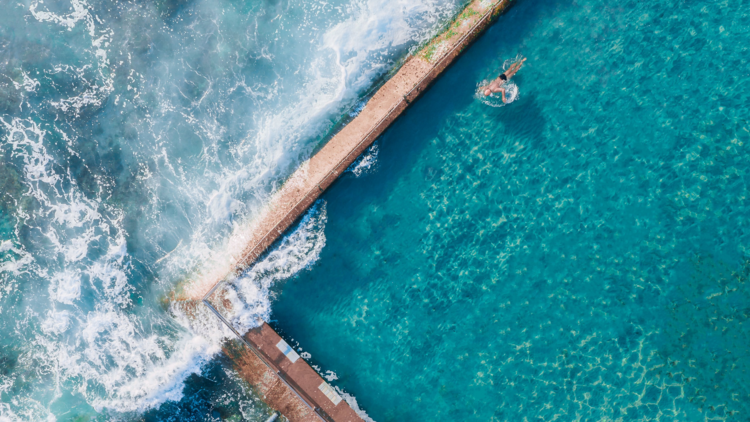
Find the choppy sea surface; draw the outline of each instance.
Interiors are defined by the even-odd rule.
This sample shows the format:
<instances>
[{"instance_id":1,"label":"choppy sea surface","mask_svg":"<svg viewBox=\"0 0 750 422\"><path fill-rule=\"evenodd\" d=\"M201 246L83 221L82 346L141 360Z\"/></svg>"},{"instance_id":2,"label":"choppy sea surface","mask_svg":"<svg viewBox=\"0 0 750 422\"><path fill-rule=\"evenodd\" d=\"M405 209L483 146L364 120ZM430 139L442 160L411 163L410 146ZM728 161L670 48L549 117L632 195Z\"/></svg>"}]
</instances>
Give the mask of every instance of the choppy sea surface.
<instances>
[{"instance_id":1,"label":"choppy sea surface","mask_svg":"<svg viewBox=\"0 0 750 422\"><path fill-rule=\"evenodd\" d=\"M269 410L237 379L219 349L229 333L192 327L168 305L168 294L201 267L204 260L223 248L231 232L254 216L269 197L372 85L418 44L428 40L463 4L457 0L274 0L252 1L208 0L102 1L96 0L11 0L0 2L0 330L0 421L176 420L266 420ZM263 276L281 280L313 261L324 237L325 206L308 227L303 225L277 253L283 258L270 264ZM256 291L244 310L248 318L269 316L269 292Z\"/></svg>"},{"instance_id":2,"label":"choppy sea surface","mask_svg":"<svg viewBox=\"0 0 750 422\"><path fill-rule=\"evenodd\" d=\"M345 397L375 420L516 421L586 420L661 421L745 420L750 412L750 225L748 203L750 122L750 1L517 0L516 4L434 85L261 261L240 278L245 320L268 318ZM412 48L426 40L460 8L462 1L416 0L261 1L181 0L110 2L91 0L20 0L0 4L0 421L181 420L264 420L270 412L236 376L219 350L229 333L192 326L168 305L168 294L225 245L232 231L255 216L271 195L374 84ZM529 59L514 80L518 97L505 107L491 107L475 96L476 86L520 53Z\"/></svg>"}]
</instances>

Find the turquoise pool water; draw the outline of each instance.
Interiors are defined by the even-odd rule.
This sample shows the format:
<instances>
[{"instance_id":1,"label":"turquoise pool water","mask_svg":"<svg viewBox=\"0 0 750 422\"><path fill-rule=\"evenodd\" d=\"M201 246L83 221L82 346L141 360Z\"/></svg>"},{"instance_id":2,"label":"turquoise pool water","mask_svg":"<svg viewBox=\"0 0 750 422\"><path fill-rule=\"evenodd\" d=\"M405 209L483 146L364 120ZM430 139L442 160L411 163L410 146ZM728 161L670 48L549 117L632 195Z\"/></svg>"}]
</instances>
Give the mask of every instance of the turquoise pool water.
<instances>
[{"instance_id":1,"label":"turquoise pool water","mask_svg":"<svg viewBox=\"0 0 750 422\"><path fill-rule=\"evenodd\" d=\"M311 361L339 377L333 383L353 395L374 420L487 421L663 421L746 420L750 411L750 254L749 185L750 101L750 2L588 1L518 1L379 141L376 168L360 177L347 176L326 193L326 245L314 267L278 287L280 297L273 307L274 325L312 355ZM516 80L521 97L509 106L493 109L472 98L474 86L518 52L529 58Z\"/></svg>"},{"instance_id":2,"label":"turquoise pool water","mask_svg":"<svg viewBox=\"0 0 750 422\"><path fill-rule=\"evenodd\" d=\"M308 217L237 283L246 303L242 317L264 316L301 348L301 353L376 421L415 420L539 421L560 420L745 420L749 411L750 317L748 188L750 2L731 2L519 0L377 143L376 147L325 195ZM462 1L413 0L261 1L193 0L115 3L91 0L22 1L3 5L0 23L0 305L0 421L219 420L265 420L270 411L236 377L219 349L229 335L210 324L191 326L162 300L176 285L195 273L240 224L251 219L288 174L309 156L333 125L381 75L457 11ZM520 52L529 60L516 79L520 98L506 107L492 108L475 99L474 88Z\"/></svg>"}]
</instances>

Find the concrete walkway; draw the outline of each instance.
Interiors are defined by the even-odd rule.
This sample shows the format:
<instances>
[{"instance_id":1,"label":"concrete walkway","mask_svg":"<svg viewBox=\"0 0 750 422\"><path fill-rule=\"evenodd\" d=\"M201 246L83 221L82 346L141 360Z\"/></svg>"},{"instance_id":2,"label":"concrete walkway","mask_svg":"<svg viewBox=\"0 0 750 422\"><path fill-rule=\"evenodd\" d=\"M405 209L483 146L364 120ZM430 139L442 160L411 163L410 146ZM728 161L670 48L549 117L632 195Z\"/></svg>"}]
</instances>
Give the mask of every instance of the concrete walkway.
<instances>
[{"instance_id":1,"label":"concrete walkway","mask_svg":"<svg viewBox=\"0 0 750 422\"><path fill-rule=\"evenodd\" d=\"M221 283L232 275L243 272L312 205L315 201L403 112L509 4L512 0L473 0L458 16L448 28L417 53L409 58L395 75L384 84L368 102L362 111L317 153L299 168L273 197L261 215L230 239L230 248L234 253L219 258L200 274L199 278L183 285L172 299L189 315L203 315L196 307L208 305L225 324L229 325L224 316L232 315L231 303ZM362 420L338 395L303 359L299 359L271 327L265 323L241 337L245 347L224 350L232 359L240 375L257 388L269 405L278 410L291 421L358 421Z\"/></svg>"},{"instance_id":2,"label":"concrete walkway","mask_svg":"<svg viewBox=\"0 0 750 422\"><path fill-rule=\"evenodd\" d=\"M232 359L234 366L240 375L254 386L268 405L278 410L288 419L293 422L318 422L323 421L364 422L339 394L267 324L263 323L260 327L251 330L243 336L256 352L244 348L225 349L225 353Z\"/></svg>"},{"instance_id":3,"label":"concrete walkway","mask_svg":"<svg viewBox=\"0 0 750 422\"><path fill-rule=\"evenodd\" d=\"M179 299L196 300L201 299L218 283L232 274L244 271L313 204L316 199L346 170L351 163L375 141L403 112L455 59L511 2L511 0L473 0L459 15L450 27L419 52L408 59L397 73L377 91L357 117L348 124L317 153L300 167L274 195L262 213L230 240L232 252L220 262L214 262L197 279L183 285L178 295Z\"/></svg>"}]
</instances>

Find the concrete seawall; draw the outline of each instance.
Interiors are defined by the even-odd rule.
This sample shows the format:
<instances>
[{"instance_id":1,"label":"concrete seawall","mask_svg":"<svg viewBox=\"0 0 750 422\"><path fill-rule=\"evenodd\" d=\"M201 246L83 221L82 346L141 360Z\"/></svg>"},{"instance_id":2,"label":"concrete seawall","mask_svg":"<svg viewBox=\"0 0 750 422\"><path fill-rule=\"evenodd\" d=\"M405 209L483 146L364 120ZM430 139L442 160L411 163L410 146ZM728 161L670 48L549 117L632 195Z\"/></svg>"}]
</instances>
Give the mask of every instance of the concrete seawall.
<instances>
[{"instance_id":1,"label":"concrete seawall","mask_svg":"<svg viewBox=\"0 0 750 422\"><path fill-rule=\"evenodd\" d=\"M376 92L359 114L339 132L319 151L299 168L273 197L262 213L230 240L230 250L236 252L218 258L194 280L182 286L173 298L173 306L179 307L188 315L201 315L197 308L205 305L241 339L242 347L228 347L225 351L232 360L239 374L256 388L270 406L278 410L291 421L358 421L362 420L314 370L290 348L272 328L265 323L244 335L235 331L228 320L232 314L231 301L223 287L224 281L244 271L258 259L318 198L429 86L494 19L509 6L512 0L473 0L457 17L450 26L417 53L407 59L400 69Z\"/></svg>"},{"instance_id":2,"label":"concrete seawall","mask_svg":"<svg viewBox=\"0 0 750 422\"><path fill-rule=\"evenodd\" d=\"M243 336L244 341L250 344L253 348L226 348L225 353L232 359L235 368L243 378L253 384L268 405L278 410L290 421L319 421L364 422L340 395L268 325L264 323L259 327L251 330Z\"/></svg>"},{"instance_id":3,"label":"concrete seawall","mask_svg":"<svg viewBox=\"0 0 750 422\"><path fill-rule=\"evenodd\" d=\"M219 262L215 262L196 279L185 284L177 295L178 299L197 300L204 298L217 284L231 275L240 273L246 269L313 204L316 199L399 117L460 54L513 0L473 0L458 16L449 28L405 62L399 71L385 83L367 103L363 110L319 151L290 176L279 191L275 193L262 213L230 241L232 253Z\"/></svg>"}]
</instances>

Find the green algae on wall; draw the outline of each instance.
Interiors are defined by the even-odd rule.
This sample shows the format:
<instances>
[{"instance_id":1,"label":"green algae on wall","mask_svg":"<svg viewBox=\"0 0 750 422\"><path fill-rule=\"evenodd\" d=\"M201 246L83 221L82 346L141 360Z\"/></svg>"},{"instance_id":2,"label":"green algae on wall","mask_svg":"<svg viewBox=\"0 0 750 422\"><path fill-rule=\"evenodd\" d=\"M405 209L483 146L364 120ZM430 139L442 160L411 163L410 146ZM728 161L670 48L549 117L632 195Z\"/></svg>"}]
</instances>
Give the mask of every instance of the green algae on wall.
<instances>
[{"instance_id":1,"label":"green algae on wall","mask_svg":"<svg viewBox=\"0 0 750 422\"><path fill-rule=\"evenodd\" d=\"M496 0L475 1L466 6L464 10L454 18L444 31L438 34L417 52L416 56L421 58L431 63L441 56L446 50L450 48L457 37L464 34L459 28L466 25L473 25L482 14L477 8L493 8L500 2Z\"/></svg>"}]
</instances>

